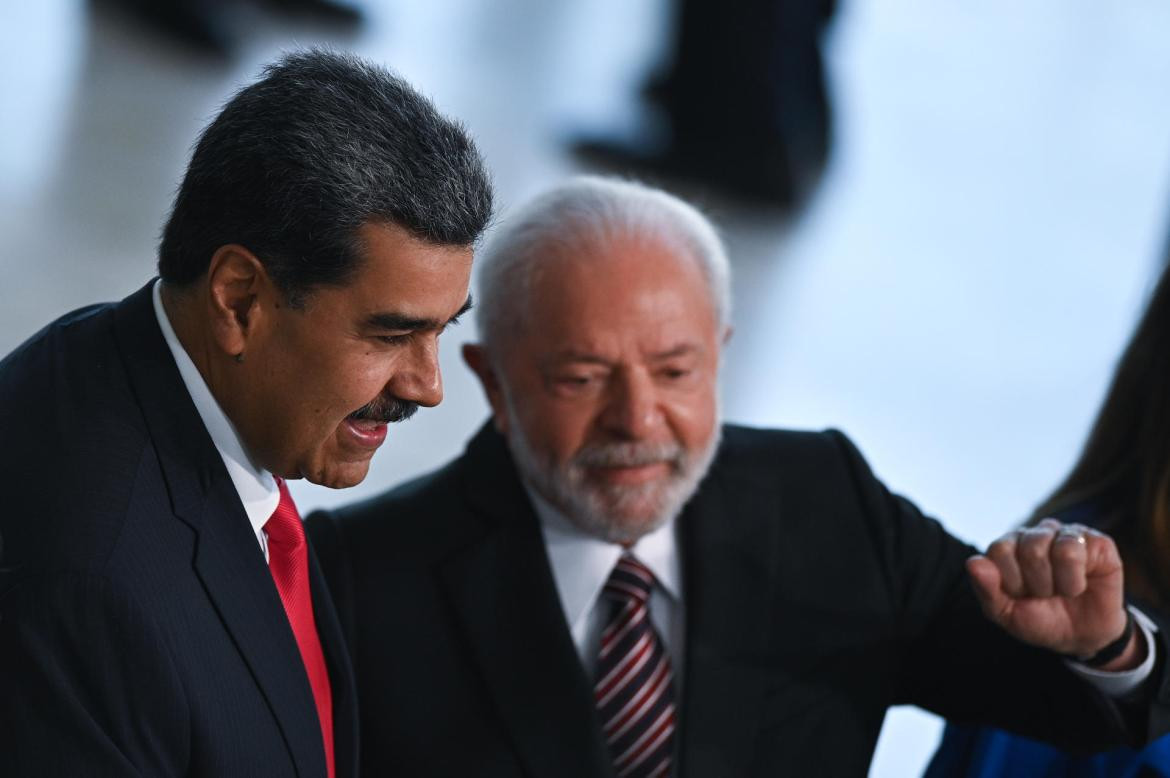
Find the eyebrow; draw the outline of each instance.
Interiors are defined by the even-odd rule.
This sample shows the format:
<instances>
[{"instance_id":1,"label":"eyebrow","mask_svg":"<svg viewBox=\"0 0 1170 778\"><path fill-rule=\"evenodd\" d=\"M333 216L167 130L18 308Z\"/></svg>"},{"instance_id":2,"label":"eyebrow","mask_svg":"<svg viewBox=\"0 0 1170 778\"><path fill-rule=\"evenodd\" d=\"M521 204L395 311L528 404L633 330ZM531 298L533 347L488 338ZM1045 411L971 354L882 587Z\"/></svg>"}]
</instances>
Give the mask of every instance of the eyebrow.
<instances>
[{"instance_id":1,"label":"eyebrow","mask_svg":"<svg viewBox=\"0 0 1170 778\"><path fill-rule=\"evenodd\" d=\"M559 352L549 361L558 363L575 362L596 364L608 366L611 362L595 354L570 349ZM695 345L690 343L682 343L666 350L650 355L650 361L663 361L697 352L699 348Z\"/></svg>"},{"instance_id":2,"label":"eyebrow","mask_svg":"<svg viewBox=\"0 0 1170 778\"><path fill-rule=\"evenodd\" d=\"M684 356L699 351L699 349L696 345L689 343L682 343L667 350L651 355L651 361L661 361Z\"/></svg>"},{"instance_id":3,"label":"eyebrow","mask_svg":"<svg viewBox=\"0 0 1170 778\"><path fill-rule=\"evenodd\" d=\"M438 319L425 317L415 317L404 314L392 312L381 312L372 314L367 318L366 323L370 328L398 331L435 330L443 329L444 327L458 324L460 317L473 307L473 298L469 295L463 305L451 318L444 322Z\"/></svg>"},{"instance_id":4,"label":"eyebrow","mask_svg":"<svg viewBox=\"0 0 1170 778\"><path fill-rule=\"evenodd\" d=\"M610 362L602 357L584 352L566 350L556 354L548 361L551 363L590 363L608 366Z\"/></svg>"}]
</instances>

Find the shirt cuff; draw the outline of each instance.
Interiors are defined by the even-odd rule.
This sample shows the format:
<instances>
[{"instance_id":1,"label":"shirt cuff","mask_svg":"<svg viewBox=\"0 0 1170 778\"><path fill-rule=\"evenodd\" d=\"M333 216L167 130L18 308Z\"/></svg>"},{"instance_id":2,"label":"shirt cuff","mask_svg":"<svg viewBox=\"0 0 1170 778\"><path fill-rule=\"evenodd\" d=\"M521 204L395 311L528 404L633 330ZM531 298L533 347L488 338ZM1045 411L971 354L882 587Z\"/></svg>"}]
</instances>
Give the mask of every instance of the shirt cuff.
<instances>
[{"instance_id":1,"label":"shirt cuff","mask_svg":"<svg viewBox=\"0 0 1170 778\"><path fill-rule=\"evenodd\" d=\"M1134 691L1150 677L1155 661L1157 649L1154 636L1158 629L1152 620L1134 606L1127 606L1141 632L1147 645L1147 657L1138 667L1131 670L1116 672L1110 672L1092 668L1082 663L1066 659L1067 666L1077 675L1089 683L1106 696L1117 699L1125 696Z\"/></svg>"}]
</instances>

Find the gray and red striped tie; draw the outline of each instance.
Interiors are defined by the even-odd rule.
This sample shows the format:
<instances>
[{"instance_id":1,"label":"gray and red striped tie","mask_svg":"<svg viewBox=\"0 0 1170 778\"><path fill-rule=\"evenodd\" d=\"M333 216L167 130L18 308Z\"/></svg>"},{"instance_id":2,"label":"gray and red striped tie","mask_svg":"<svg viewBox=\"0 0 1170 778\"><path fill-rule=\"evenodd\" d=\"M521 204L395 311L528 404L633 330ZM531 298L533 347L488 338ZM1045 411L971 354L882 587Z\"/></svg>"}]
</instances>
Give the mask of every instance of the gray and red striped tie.
<instances>
[{"instance_id":1,"label":"gray and red striped tie","mask_svg":"<svg viewBox=\"0 0 1170 778\"><path fill-rule=\"evenodd\" d=\"M676 718L676 709L670 659L649 618L648 601L655 582L654 574L627 552L619 559L603 590L604 597L613 602L613 613L602 635L594 693L600 719L617 775L621 778L660 778L670 774Z\"/></svg>"}]
</instances>

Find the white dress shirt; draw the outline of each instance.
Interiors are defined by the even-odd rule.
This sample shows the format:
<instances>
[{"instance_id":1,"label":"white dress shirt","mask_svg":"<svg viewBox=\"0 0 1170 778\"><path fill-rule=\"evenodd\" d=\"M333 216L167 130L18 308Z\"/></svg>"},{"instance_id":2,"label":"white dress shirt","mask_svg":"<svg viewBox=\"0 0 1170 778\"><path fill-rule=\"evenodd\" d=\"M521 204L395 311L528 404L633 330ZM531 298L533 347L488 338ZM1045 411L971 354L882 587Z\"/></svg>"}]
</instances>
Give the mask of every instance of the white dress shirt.
<instances>
[{"instance_id":1,"label":"white dress shirt","mask_svg":"<svg viewBox=\"0 0 1170 778\"><path fill-rule=\"evenodd\" d=\"M1147 647L1147 654L1143 663L1133 670L1120 672L1108 672L1095 669L1076 661L1068 661L1067 664L1072 671L1094 686L1101 692L1113 698L1120 698L1137 689L1152 673L1157 651L1154 634L1159 629L1150 618L1132 605L1127 608L1134 617L1138 629L1142 633Z\"/></svg>"},{"instance_id":2,"label":"white dress shirt","mask_svg":"<svg viewBox=\"0 0 1170 778\"><path fill-rule=\"evenodd\" d=\"M525 487L539 517L554 580L575 647L589 678L594 679L601 636L609 616L608 606L600 597L605 582L625 549L620 545L601 540L578 528L525 483ZM675 530L675 523L673 519L640 539L628 551L653 572L657 581L652 591L649 606L651 620L671 658L676 693L681 687L685 640L685 613L682 571ZM1155 624L1136 608L1130 607L1148 648L1146 660L1135 669L1121 672L1104 672L1074 661L1066 662L1071 670L1106 695L1117 699L1137 689L1151 674L1155 658Z\"/></svg>"},{"instance_id":3,"label":"white dress shirt","mask_svg":"<svg viewBox=\"0 0 1170 778\"><path fill-rule=\"evenodd\" d=\"M183 382L215 446L223 459L225 466L239 496L266 561L268 560L267 537L263 527L279 504L279 489L272 474L256 466L247 454L236 430L213 396L201 375L174 332L161 301L161 280L155 282L152 291L155 314L164 337L177 366Z\"/></svg>"},{"instance_id":4,"label":"white dress shirt","mask_svg":"<svg viewBox=\"0 0 1170 778\"><path fill-rule=\"evenodd\" d=\"M555 583L575 647L589 678L594 677L600 646L600 637L610 616L610 605L601 596L602 590L619 558L627 549L618 544L606 542L579 529L537 493L525 486L539 517ZM671 520L656 530L640 538L628 551L651 571L656 579L649 602L650 618L670 657L676 692L680 689L685 643L682 574L674 529L675 521Z\"/></svg>"}]
</instances>

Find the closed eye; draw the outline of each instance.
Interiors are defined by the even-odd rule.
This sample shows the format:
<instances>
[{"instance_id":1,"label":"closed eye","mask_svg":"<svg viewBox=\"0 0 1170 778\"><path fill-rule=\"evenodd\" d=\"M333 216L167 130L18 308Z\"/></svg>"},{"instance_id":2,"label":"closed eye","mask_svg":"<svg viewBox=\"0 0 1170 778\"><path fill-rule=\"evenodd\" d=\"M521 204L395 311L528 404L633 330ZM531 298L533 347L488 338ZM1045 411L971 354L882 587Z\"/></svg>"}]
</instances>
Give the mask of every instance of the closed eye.
<instances>
[{"instance_id":1,"label":"closed eye","mask_svg":"<svg viewBox=\"0 0 1170 778\"><path fill-rule=\"evenodd\" d=\"M550 377L550 385L557 391L563 394L575 396L585 393L591 393L597 391L604 383L604 378L601 376L585 374L563 374Z\"/></svg>"}]
</instances>

